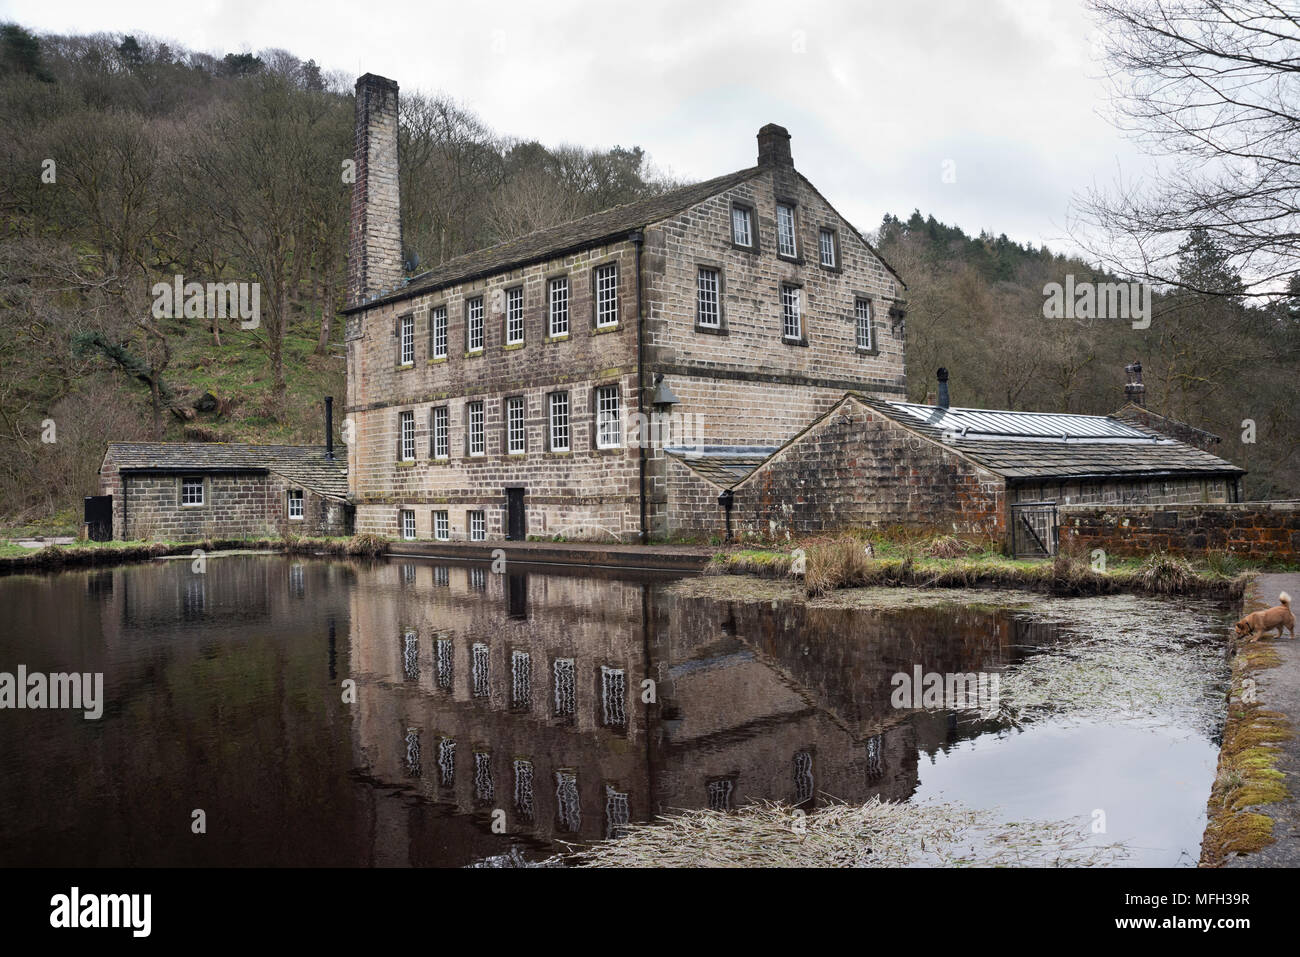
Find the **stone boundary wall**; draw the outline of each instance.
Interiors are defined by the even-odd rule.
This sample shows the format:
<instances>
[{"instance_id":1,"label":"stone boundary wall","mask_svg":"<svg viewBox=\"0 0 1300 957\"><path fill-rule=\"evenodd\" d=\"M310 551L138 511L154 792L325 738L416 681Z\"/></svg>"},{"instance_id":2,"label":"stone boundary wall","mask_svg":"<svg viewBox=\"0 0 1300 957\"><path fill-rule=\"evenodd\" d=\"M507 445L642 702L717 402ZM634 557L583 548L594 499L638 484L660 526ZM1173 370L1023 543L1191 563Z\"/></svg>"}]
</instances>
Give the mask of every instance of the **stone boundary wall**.
<instances>
[{"instance_id":1,"label":"stone boundary wall","mask_svg":"<svg viewBox=\"0 0 1300 957\"><path fill-rule=\"evenodd\" d=\"M1225 550L1245 558L1300 563L1300 501L1223 504L1109 505L1064 506L1059 510L1061 545L1076 541L1087 549L1102 548L1115 555L1141 555L1160 550L1195 557L1213 549Z\"/></svg>"}]
</instances>

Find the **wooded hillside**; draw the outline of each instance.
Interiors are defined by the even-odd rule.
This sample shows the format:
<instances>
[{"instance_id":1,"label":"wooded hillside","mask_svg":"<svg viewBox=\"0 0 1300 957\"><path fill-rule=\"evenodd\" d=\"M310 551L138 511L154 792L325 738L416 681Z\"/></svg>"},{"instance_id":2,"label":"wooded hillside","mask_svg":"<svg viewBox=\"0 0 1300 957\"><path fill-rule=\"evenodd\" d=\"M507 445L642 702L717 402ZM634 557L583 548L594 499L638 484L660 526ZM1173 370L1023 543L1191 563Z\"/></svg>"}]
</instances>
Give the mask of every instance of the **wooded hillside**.
<instances>
[{"instance_id":1,"label":"wooded hillside","mask_svg":"<svg viewBox=\"0 0 1300 957\"><path fill-rule=\"evenodd\" d=\"M344 396L341 330L335 316L342 305L350 187L343 174L352 153L352 81L280 50L213 56L130 35L36 36L15 25L0 27L0 211L0 521L11 524L56 515L64 525L75 525L82 496L96 491L95 475L106 440L141 438L277 442L320 442L322 395ZM940 364L951 369L954 404L1105 413L1121 405L1124 363L1143 361L1152 408L1223 434L1222 454L1250 469L1250 495L1300 497L1292 377L1300 347L1300 295L1274 303L1183 292L1157 296L1151 329L1136 331L1120 320L1045 320L1043 285L1065 277L1106 279L1078 260L944 225L915 213L905 221L888 216L875 234L883 254L909 283L908 370L912 398L923 399ZM670 187L639 147L599 149L520 142L445 97L403 90L401 143L403 239L421 266ZM155 318L152 288L179 275L187 281L259 282L262 306L258 328L243 329L239 319ZM1192 237L1181 267L1227 289L1236 281L1207 237ZM1242 444L1243 419L1257 422L1257 444Z\"/></svg>"}]
</instances>

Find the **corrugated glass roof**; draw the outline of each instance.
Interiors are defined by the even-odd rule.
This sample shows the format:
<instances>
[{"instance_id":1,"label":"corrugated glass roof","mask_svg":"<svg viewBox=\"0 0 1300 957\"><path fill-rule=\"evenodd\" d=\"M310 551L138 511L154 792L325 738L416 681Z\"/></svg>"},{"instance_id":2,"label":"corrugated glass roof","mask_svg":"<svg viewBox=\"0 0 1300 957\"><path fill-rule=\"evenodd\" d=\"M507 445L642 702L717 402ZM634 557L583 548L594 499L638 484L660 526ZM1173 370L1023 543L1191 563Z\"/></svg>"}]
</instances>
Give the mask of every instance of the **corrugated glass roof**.
<instances>
[{"instance_id":1,"label":"corrugated glass roof","mask_svg":"<svg viewBox=\"0 0 1300 957\"><path fill-rule=\"evenodd\" d=\"M923 424L946 433L953 433L963 438L982 435L1012 438L1087 439L1124 439L1151 443L1154 437L1123 422L1104 416L949 408L908 403L890 402L890 406Z\"/></svg>"}]
</instances>

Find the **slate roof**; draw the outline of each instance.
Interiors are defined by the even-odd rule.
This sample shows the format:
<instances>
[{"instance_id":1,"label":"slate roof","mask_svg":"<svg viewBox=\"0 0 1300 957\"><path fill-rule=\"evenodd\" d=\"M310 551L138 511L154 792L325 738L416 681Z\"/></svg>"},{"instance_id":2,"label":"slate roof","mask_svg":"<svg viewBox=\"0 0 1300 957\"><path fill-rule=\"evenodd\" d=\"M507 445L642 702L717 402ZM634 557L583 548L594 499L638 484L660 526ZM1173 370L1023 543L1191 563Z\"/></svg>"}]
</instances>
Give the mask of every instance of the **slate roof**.
<instances>
[{"instance_id":1,"label":"slate roof","mask_svg":"<svg viewBox=\"0 0 1300 957\"><path fill-rule=\"evenodd\" d=\"M704 446L700 447L668 447L663 451L719 487L730 488L746 478L777 451L777 447L737 446Z\"/></svg>"},{"instance_id":2,"label":"slate roof","mask_svg":"<svg viewBox=\"0 0 1300 957\"><path fill-rule=\"evenodd\" d=\"M323 446L265 445L213 443L112 442L108 444L104 462L113 464L123 471L203 472L208 471L261 471L272 472L323 495L343 499L348 493L346 459L326 460Z\"/></svg>"},{"instance_id":3,"label":"slate roof","mask_svg":"<svg viewBox=\"0 0 1300 957\"><path fill-rule=\"evenodd\" d=\"M758 175L763 168L756 166L628 204L619 205L573 221L537 231L506 242L454 258L410 279L399 289L343 310L350 313L499 272L582 248L625 237L631 231L665 219Z\"/></svg>"},{"instance_id":4,"label":"slate roof","mask_svg":"<svg viewBox=\"0 0 1300 957\"><path fill-rule=\"evenodd\" d=\"M1244 470L1225 460L1152 429L1121 421L1115 417L952 408L891 402L859 394L863 402L902 425L948 447L1009 480L1093 478L1201 474L1242 475Z\"/></svg>"}]
</instances>

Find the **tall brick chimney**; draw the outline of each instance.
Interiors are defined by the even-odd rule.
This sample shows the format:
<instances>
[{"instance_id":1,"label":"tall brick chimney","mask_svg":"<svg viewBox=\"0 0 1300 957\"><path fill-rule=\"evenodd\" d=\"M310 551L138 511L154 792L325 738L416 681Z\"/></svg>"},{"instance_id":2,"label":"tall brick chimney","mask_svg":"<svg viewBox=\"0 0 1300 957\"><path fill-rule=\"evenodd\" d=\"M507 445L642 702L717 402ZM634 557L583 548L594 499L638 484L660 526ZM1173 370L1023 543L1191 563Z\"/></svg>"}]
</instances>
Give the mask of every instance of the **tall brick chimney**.
<instances>
[{"instance_id":1,"label":"tall brick chimney","mask_svg":"<svg viewBox=\"0 0 1300 957\"><path fill-rule=\"evenodd\" d=\"M352 196L347 295L349 305L356 305L397 287L403 277L397 146L398 126L398 85L394 80L367 73L356 81L354 161L355 165Z\"/></svg>"},{"instance_id":2,"label":"tall brick chimney","mask_svg":"<svg viewBox=\"0 0 1300 957\"><path fill-rule=\"evenodd\" d=\"M785 128L776 124L770 123L762 127L757 133L758 147L758 166L772 166L793 167L790 143L791 136Z\"/></svg>"}]
</instances>

